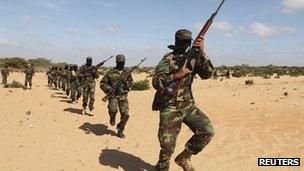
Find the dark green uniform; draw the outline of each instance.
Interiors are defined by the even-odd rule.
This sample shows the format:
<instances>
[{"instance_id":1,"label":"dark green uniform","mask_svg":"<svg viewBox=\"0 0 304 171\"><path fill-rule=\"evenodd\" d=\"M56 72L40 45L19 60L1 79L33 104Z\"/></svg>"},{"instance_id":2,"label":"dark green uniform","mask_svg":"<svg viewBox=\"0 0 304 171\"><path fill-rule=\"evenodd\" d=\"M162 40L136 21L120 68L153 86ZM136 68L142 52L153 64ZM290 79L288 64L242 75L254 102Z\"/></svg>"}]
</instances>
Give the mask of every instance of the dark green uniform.
<instances>
[{"instance_id":1,"label":"dark green uniform","mask_svg":"<svg viewBox=\"0 0 304 171\"><path fill-rule=\"evenodd\" d=\"M5 84L7 84L7 79L9 75L9 68L8 70L7 66L4 66L1 70L2 79L2 83Z\"/></svg>"},{"instance_id":2,"label":"dark green uniform","mask_svg":"<svg viewBox=\"0 0 304 171\"><path fill-rule=\"evenodd\" d=\"M95 94L95 85L96 85L95 81L99 76L96 70L91 66L84 65L82 66L81 66L78 72L78 78L79 76L82 80L83 90L83 103L82 105L84 109L89 105L89 108L91 112L94 108Z\"/></svg>"},{"instance_id":3,"label":"dark green uniform","mask_svg":"<svg viewBox=\"0 0 304 171\"><path fill-rule=\"evenodd\" d=\"M127 97L127 93L128 93L131 86L133 80L131 76L130 76L126 82L120 87L116 90L113 91L115 91L114 95L110 97L108 105L108 112L110 116L110 118L115 118L115 117L118 112L118 108L119 108L121 119L120 123L116 126L119 131L123 131L127 122L129 118L129 105ZM127 70L123 69L124 70L120 71L115 68L114 69L110 69L104 76L100 82L100 88L107 94L111 89L116 82L121 79L123 75L127 73Z\"/></svg>"},{"instance_id":4,"label":"dark green uniform","mask_svg":"<svg viewBox=\"0 0 304 171\"><path fill-rule=\"evenodd\" d=\"M29 85L31 90L32 84L32 80L34 73L34 67L30 67L32 66L29 67L24 70L25 76L25 84L24 85L26 89L27 87L28 83Z\"/></svg>"},{"instance_id":5,"label":"dark green uniform","mask_svg":"<svg viewBox=\"0 0 304 171\"><path fill-rule=\"evenodd\" d=\"M203 79L209 79L212 75L213 68L207 60L202 60L199 62L194 59L190 62L193 69L191 74L189 74L180 80L180 85L178 91L174 91L170 88L176 81L172 76L179 68L183 60L183 54L173 53L174 52L166 54L155 69L155 74L153 77L153 86L157 91L154 101L153 108L160 111L160 118L158 134L158 138L161 148L157 165L158 170L169 170L169 162L175 148L177 137L181 129L182 122L185 124L191 129L194 134L188 141L185 146L185 149L189 155L199 153L209 142L214 134L214 130L208 117L195 105L191 89L194 76L197 74ZM199 59L208 59L205 54L199 54Z\"/></svg>"}]
</instances>

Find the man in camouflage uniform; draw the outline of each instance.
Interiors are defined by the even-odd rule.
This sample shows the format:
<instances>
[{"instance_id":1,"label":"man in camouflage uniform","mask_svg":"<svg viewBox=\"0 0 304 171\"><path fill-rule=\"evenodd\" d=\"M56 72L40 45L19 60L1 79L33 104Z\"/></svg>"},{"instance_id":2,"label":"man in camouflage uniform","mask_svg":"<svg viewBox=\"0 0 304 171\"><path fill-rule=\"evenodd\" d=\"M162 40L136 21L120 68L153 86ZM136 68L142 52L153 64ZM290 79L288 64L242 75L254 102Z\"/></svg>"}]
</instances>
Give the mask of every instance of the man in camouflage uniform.
<instances>
[{"instance_id":1,"label":"man in camouflage uniform","mask_svg":"<svg viewBox=\"0 0 304 171\"><path fill-rule=\"evenodd\" d=\"M2 84L7 84L7 79L9 75L9 70L7 65L3 65L5 66L1 69L2 80Z\"/></svg>"},{"instance_id":2,"label":"man in camouflage uniform","mask_svg":"<svg viewBox=\"0 0 304 171\"><path fill-rule=\"evenodd\" d=\"M62 89L65 93L67 87L68 77L68 72L69 66L67 65L65 65L63 70L62 73Z\"/></svg>"},{"instance_id":3,"label":"man in camouflage uniform","mask_svg":"<svg viewBox=\"0 0 304 171\"><path fill-rule=\"evenodd\" d=\"M52 67L49 67L49 69L46 73L48 86L51 87L52 85L52 78L51 74L53 69Z\"/></svg>"},{"instance_id":4,"label":"man in camouflage uniform","mask_svg":"<svg viewBox=\"0 0 304 171\"><path fill-rule=\"evenodd\" d=\"M59 67L58 73L57 77L58 75L57 82L58 80L57 84L59 89L63 88L62 87L63 73L62 67Z\"/></svg>"},{"instance_id":5,"label":"man in camouflage uniform","mask_svg":"<svg viewBox=\"0 0 304 171\"><path fill-rule=\"evenodd\" d=\"M116 115L118 111L118 106L120 113L121 117L121 121L120 122L117 126L117 136L124 139L125 135L123 133L126 124L129 118L129 113L128 115L129 107L127 96L133 80L131 76L129 77L127 81L124 82L122 86L115 90L113 89L113 85L118 81L122 79L123 75L124 75L128 72L125 68L124 70L125 60L125 56L121 54L120 54L116 56L116 67L112 69L109 70L104 76L100 82L100 87L103 91L106 94L112 91L114 95L109 98L108 109L108 110L110 117L110 123L113 127L115 125Z\"/></svg>"},{"instance_id":6,"label":"man in camouflage uniform","mask_svg":"<svg viewBox=\"0 0 304 171\"><path fill-rule=\"evenodd\" d=\"M204 43L203 38L199 38L193 45L195 47L196 51L189 62L184 62L186 51L191 46L192 34L189 30L184 29L182 30L178 30L175 35L175 45L167 46L174 51L173 52L166 54L156 68L152 83L154 88L157 90L153 104L153 110L160 110L160 120L158 133L158 137L161 149L159 156L159 160L156 166L157 170L166 171L169 169L169 162L175 148L176 140L181 128L182 123L186 124L191 129L194 134L186 143L184 151L175 158L175 162L185 170L185 171L194 170L189 161L191 156L199 153L210 141L214 134L214 130L208 117L195 105L191 89L191 85L194 77L197 73L202 79L209 79L212 75L213 67L210 61L204 52ZM170 86L175 83L180 83L178 89L174 89Z\"/></svg>"},{"instance_id":7,"label":"man in camouflage uniform","mask_svg":"<svg viewBox=\"0 0 304 171\"><path fill-rule=\"evenodd\" d=\"M57 82L58 75L57 77L58 73L58 67L54 66L52 71L51 74L52 79L52 83L54 86L56 90L58 86L57 85L58 80Z\"/></svg>"},{"instance_id":8,"label":"man in camouflage uniform","mask_svg":"<svg viewBox=\"0 0 304 171\"><path fill-rule=\"evenodd\" d=\"M65 93L68 97L70 95L71 89L71 79L73 68L74 67L76 66L72 65L69 65L69 67L67 71L66 70L67 74L67 81L65 91ZM77 69L78 71L78 68L76 64Z\"/></svg>"},{"instance_id":9,"label":"man in camouflage uniform","mask_svg":"<svg viewBox=\"0 0 304 171\"><path fill-rule=\"evenodd\" d=\"M71 96L72 103L77 103L79 98L81 97L82 93L82 88L80 79L76 74L78 70L78 66L77 65L73 65L72 67L71 65L72 71L73 72L70 72L69 80L70 82Z\"/></svg>"},{"instance_id":10,"label":"man in camouflage uniform","mask_svg":"<svg viewBox=\"0 0 304 171\"><path fill-rule=\"evenodd\" d=\"M95 78L96 80L99 76L97 71L93 65L92 67L92 59L91 57L87 57L86 60L86 64L80 67L77 75L82 79L83 91L83 109L82 114L86 115L84 114L92 115L92 110L94 109L94 105L95 97L94 99L95 93ZM89 112L87 108L87 107L89 101Z\"/></svg>"},{"instance_id":11,"label":"man in camouflage uniform","mask_svg":"<svg viewBox=\"0 0 304 171\"><path fill-rule=\"evenodd\" d=\"M29 84L31 90L32 84L32 80L34 73L34 67L32 65L28 64L27 68L24 70L25 76L25 80L24 89L26 89L28 84Z\"/></svg>"}]
</instances>

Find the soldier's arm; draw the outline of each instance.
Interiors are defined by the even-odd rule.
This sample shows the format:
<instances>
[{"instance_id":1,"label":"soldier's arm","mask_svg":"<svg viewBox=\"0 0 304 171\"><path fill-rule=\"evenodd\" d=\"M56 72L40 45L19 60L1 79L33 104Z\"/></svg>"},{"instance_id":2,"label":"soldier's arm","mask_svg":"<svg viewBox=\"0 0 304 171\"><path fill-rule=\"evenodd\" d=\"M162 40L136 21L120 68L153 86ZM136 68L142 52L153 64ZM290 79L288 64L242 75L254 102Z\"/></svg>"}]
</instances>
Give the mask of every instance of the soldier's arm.
<instances>
[{"instance_id":1,"label":"soldier's arm","mask_svg":"<svg viewBox=\"0 0 304 171\"><path fill-rule=\"evenodd\" d=\"M158 90L158 89L162 89L168 86L173 80L173 79L172 75L169 74L170 60L165 58L163 58L158 65L155 70L155 74L152 79L152 84L154 88Z\"/></svg>"},{"instance_id":2,"label":"soldier's arm","mask_svg":"<svg viewBox=\"0 0 304 171\"><path fill-rule=\"evenodd\" d=\"M132 86L133 79L132 74L127 78L125 85L127 89L130 89Z\"/></svg>"},{"instance_id":3,"label":"soldier's arm","mask_svg":"<svg viewBox=\"0 0 304 171\"><path fill-rule=\"evenodd\" d=\"M201 53L200 55L200 59L196 65L195 66L194 70L195 72L193 73L197 73L200 77L202 79L208 79L212 77L212 74L214 70L214 68L209 58L205 53Z\"/></svg>"},{"instance_id":4,"label":"soldier's arm","mask_svg":"<svg viewBox=\"0 0 304 171\"><path fill-rule=\"evenodd\" d=\"M100 82L100 87L104 93L108 93L108 92L111 88L111 87L109 83L109 76L108 71L103 77Z\"/></svg>"}]
</instances>

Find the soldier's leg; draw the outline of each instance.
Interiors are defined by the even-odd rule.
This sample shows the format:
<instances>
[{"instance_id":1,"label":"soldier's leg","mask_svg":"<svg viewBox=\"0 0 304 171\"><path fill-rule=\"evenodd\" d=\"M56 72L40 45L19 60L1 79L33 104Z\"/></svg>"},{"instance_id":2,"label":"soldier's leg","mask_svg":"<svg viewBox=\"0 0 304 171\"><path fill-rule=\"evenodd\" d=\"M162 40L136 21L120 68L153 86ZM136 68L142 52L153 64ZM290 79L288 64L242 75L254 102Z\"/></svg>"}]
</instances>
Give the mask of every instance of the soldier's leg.
<instances>
[{"instance_id":1,"label":"soldier's leg","mask_svg":"<svg viewBox=\"0 0 304 171\"><path fill-rule=\"evenodd\" d=\"M73 103L76 99L76 88L73 83L71 86L71 99Z\"/></svg>"},{"instance_id":2,"label":"soldier's leg","mask_svg":"<svg viewBox=\"0 0 304 171\"><path fill-rule=\"evenodd\" d=\"M3 78L3 83L6 84L7 84L7 78L6 74Z\"/></svg>"},{"instance_id":3,"label":"soldier's leg","mask_svg":"<svg viewBox=\"0 0 304 171\"><path fill-rule=\"evenodd\" d=\"M89 108L91 112L94 108L95 94L95 84L94 84L92 85L91 85L89 93L89 99L90 97L89 102Z\"/></svg>"},{"instance_id":4,"label":"soldier's leg","mask_svg":"<svg viewBox=\"0 0 304 171\"><path fill-rule=\"evenodd\" d=\"M26 78L25 76L25 85L24 83L25 88L27 88L28 80L27 76Z\"/></svg>"},{"instance_id":5,"label":"soldier's leg","mask_svg":"<svg viewBox=\"0 0 304 171\"><path fill-rule=\"evenodd\" d=\"M118 103L119 108L121 117L120 119L120 123L117 125L117 129L119 132L123 132L126 124L129 118L129 113L128 115L129 110L129 106L127 97L125 95L124 97L120 97Z\"/></svg>"},{"instance_id":6,"label":"soldier's leg","mask_svg":"<svg viewBox=\"0 0 304 171\"><path fill-rule=\"evenodd\" d=\"M65 93L67 82L67 81L64 77L63 82L62 88Z\"/></svg>"},{"instance_id":7,"label":"soldier's leg","mask_svg":"<svg viewBox=\"0 0 304 171\"><path fill-rule=\"evenodd\" d=\"M89 92L89 87L87 86L86 85L83 89L83 105L82 103L83 108L86 108L88 102Z\"/></svg>"},{"instance_id":8,"label":"soldier's leg","mask_svg":"<svg viewBox=\"0 0 304 171\"><path fill-rule=\"evenodd\" d=\"M176 140L181 128L182 118L182 114L174 109L176 108L172 106L168 106L160 112L160 120L158 134L158 138L160 145L161 149L159 154L159 158L158 162L156 166L157 170L164 171L170 170L169 169L170 161L170 159L174 151L176 143Z\"/></svg>"},{"instance_id":9,"label":"soldier's leg","mask_svg":"<svg viewBox=\"0 0 304 171\"><path fill-rule=\"evenodd\" d=\"M110 118L110 123L113 127L115 125L116 115L118 111L118 107L117 109L118 103L118 99L115 97L111 97L109 100L108 107L108 111Z\"/></svg>"},{"instance_id":10,"label":"soldier's leg","mask_svg":"<svg viewBox=\"0 0 304 171\"><path fill-rule=\"evenodd\" d=\"M81 97L82 93L82 88L83 87L79 86L77 88L77 94L76 98L77 100Z\"/></svg>"},{"instance_id":11,"label":"soldier's leg","mask_svg":"<svg viewBox=\"0 0 304 171\"><path fill-rule=\"evenodd\" d=\"M209 143L211 139L214 135L214 130L210 121L209 118L194 105L192 105L188 110L183 122L191 129L194 134L188 141L185 146L186 151L191 152L189 153L197 154Z\"/></svg>"},{"instance_id":12,"label":"soldier's leg","mask_svg":"<svg viewBox=\"0 0 304 171\"><path fill-rule=\"evenodd\" d=\"M33 77L29 78L29 84L31 90L32 84L32 78Z\"/></svg>"}]
</instances>

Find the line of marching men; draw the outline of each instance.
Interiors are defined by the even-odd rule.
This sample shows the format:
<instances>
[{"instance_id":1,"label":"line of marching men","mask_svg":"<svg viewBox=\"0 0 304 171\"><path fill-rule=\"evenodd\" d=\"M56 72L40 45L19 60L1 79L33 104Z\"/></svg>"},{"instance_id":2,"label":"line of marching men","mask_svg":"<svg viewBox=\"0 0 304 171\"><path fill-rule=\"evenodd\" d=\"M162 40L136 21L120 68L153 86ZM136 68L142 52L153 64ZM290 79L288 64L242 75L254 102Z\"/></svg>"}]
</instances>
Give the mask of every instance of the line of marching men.
<instances>
[{"instance_id":1,"label":"line of marching men","mask_svg":"<svg viewBox=\"0 0 304 171\"><path fill-rule=\"evenodd\" d=\"M82 112L83 115L93 115L92 112L94 108L95 94L95 86L96 84L95 79L99 78L98 68L111 58L111 57L95 66L92 65L92 60L91 56L86 58L86 63L79 68L77 65L66 65L62 68L52 66L46 74L48 79L48 85L58 90L62 89L65 93L71 100L70 103L77 103L81 96L83 97L82 102L83 109ZM116 125L116 115L119 110L121 117L120 121L117 125L117 137L124 138L125 136L123 132L126 124L129 118L129 105L127 95L130 90L133 80L131 75L132 71L129 71L124 68L126 59L124 55L120 54L116 56L116 66L108 71L103 77L100 82L100 87L105 94L107 94L108 100L108 107L110 118L110 123L112 126Z\"/></svg>"}]
</instances>

